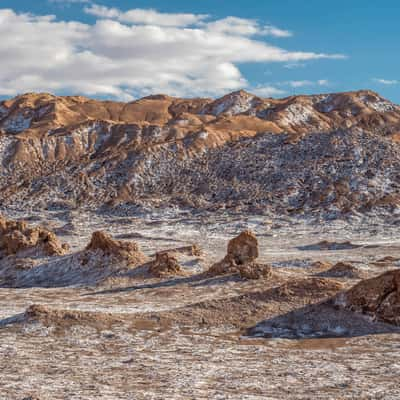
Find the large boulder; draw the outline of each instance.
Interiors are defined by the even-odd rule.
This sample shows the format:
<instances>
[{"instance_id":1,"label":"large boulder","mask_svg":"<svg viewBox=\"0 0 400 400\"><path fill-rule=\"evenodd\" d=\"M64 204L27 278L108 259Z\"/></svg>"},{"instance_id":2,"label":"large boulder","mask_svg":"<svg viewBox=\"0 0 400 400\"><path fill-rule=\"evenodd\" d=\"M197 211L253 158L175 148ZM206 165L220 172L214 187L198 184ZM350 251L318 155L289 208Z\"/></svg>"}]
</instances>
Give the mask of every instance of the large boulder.
<instances>
[{"instance_id":1,"label":"large boulder","mask_svg":"<svg viewBox=\"0 0 400 400\"><path fill-rule=\"evenodd\" d=\"M400 270L393 270L385 273L377 277L361 281L346 292L341 294L335 299L335 303L339 306L344 307L355 312L367 315L374 320L388 323L400 326Z\"/></svg>"}]
</instances>

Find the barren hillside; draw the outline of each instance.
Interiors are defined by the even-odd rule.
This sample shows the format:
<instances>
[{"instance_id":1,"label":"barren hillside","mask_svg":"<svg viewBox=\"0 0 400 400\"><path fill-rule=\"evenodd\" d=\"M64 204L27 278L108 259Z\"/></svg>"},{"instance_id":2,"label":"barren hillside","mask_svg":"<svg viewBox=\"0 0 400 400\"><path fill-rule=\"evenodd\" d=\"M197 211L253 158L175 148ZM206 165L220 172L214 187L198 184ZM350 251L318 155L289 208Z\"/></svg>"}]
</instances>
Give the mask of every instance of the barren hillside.
<instances>
[{"instance_id":1,"label":"barren hillside","mask_svg":"<svg viewBox=\"0 0 400 400\"><path fill-rule=\"evenodd\" d=\"M239 90L218 99L180 99L157 94L129 103L91 100L83 97L58 97L47 94L26 94L0 103L0 161L2 165L0 180L0 198L2 206L43 208L59 206L73 208L83 206L95 209L101 206L130 208L139 206L162 207L175 205L200 209L233 208L241 210L287 213L308 213L315 209L321 210L327 215L368 210L375 207L396 208L398 203L400 178L397 174L399 162L400 107L369 91L291 97L283 99L264 99Z\"/></svg>"}]
</instances>

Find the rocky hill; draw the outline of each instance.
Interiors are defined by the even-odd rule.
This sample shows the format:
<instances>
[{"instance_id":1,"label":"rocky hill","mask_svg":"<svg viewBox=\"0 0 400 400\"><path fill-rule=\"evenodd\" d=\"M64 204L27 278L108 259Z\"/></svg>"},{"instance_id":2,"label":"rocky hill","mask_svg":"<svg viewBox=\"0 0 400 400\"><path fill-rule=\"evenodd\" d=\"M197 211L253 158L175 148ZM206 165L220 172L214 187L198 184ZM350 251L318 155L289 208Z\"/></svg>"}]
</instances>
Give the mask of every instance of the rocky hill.
<instances>
[{"instance_id":1,"label":"rocky hill","mask_svg":"<svg viewBox=\"0 0 400 400\"><path fill-rule=\"evenodd\" d=\"M59 97L48 94L26 94L0 103L0 201L3 207L114 207L125 208L141 206L162 207L173 205L203 209L227 208L255 212L303 213L321 212L333 218L340 214L383 207L392 211L400 202L400 107L370 91L364 91L271 99L261 98L240 90L218 99L180 99L157 94L129 103L93 100L82 97Z\"/></svg>"}]
</instances>

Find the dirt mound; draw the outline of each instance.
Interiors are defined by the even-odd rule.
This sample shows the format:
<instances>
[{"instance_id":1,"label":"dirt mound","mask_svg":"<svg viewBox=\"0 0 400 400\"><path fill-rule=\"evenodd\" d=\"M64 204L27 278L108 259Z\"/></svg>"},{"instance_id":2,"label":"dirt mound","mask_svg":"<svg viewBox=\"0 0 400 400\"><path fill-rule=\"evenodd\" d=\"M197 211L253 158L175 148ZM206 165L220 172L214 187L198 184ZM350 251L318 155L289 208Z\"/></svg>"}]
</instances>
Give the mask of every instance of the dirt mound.
<instances>
[{"instance_id":1,"label":"dirt mound","mask_svg":"<svg viewBox=\"0 0 400 400\"><path fill-rule=\"evenodd\" d=\"M307 278L301 279L292 280L284 284L276 289L279 297L291 298L306 297L312 298L329 297L335 295L339 291L343 289L343 285L339 282L334 281L329 279L321 278Z\"/></svg>"},{"instance_id":2,"label":"dirt mound","mask_svg":"<svg viewBox=\"0 0 400 400\"><path fill-rule=\"evenodd\" d=\"M25 221L18 221L8 220L0 216L0 251L7 255L16 255L27 250L32 250L40 254L49 256L65 254L68 249L68 245L60 243L58 239L54 233L42 227L29 227Z\"/></svg>"},{"instance_id":3,"label":"dirt mound","mask_svg":"<svg viewBox=\"0 0 400 400\"><path fill-rule=\"evenodd\" d=\"M351 264L349 263L343 262L339 262L327 270L322 272L317 275L322 277L343 278L349 278L353 279L357 278L361 278L361 274L359 270Z\"/></svg>"},{"instance_id":4,"label":"dirt mound","mask_svg":"<svg viewBox=\"0 0 400 400\"><path fill-rule=\"evenodd\" d=\"M184 254L188 256L197 257L201 257L203 253L201 248L196 244L191 244L193 245L179 247L162 251L156 253L157 256L157 254L168 253L177 253Z\"/></svg>"},{"instance_id":5,"label":"dirt mound","mask_svg":"<svg viewBox=\"0 0 400 400\"><path fill-rule=\"evenodd\" d=\"M100 312L91 312L72 310L56 309L52 309L44 305L36 304L32 304L26 309L22 322L39 322L45 326L53 326L59 329L67 329L74 325L80 325L100 327L110 327L112 323L119 321L119 318L111 314Z\"/></svg>"},{"instance_id":6,"label":"dirt mound","mask_svg":"<svg viewBox=\"0 0 400 400\"><path fill-rule=\"evenodd\" d=\"M332 267L332 263L325 261L314 261L310 266L310 268L314 269L314 270L323 272L327 270Z\"/></svg>"},{"instance_id":7,"label":"dirt mound","mask_svg":"<svg viewBox=\"0 0 400 400\"><path fill-rule=\"evenodd\" d=\"M117 259L126 261L130 264L138 264L142 263L146 261L146 256L141 252L137 243L124 241L115 240L108 234L102 231L97 231L92 234L91 240L84 250L87 252L100 252L105 256L109 256Z\"/></svg>"},{"instance_id":8,"label":"dirt mound","mask_svg":"<svg viewBox=\"0 0 400 400\"><path fill-rule=\"evenodd\" d=\"M23 253L24 258L8 257L0 261L0 286L5 287L64 287L74 285L99 285L109 278L117 278L130 273L134 269L147 261L147 257L142 253L135 242L117 241L104 232L93 232L90 243L82 250L64 255L59 251L56 256L49 258L37 258L37 250L31 259L26 257L32 253Z\"/></svg>"},{"instance_id":9,"label":"dirt mound","mask_svg":"<svg viewBox=\"0 0 400 400\"><path fill-rule=\"evenodd\" d=\"M377 277L362 281L346 292L338 296L335 300L335 304L355 312L367 315L375 321L379 321L389 323L400 327L400 270L393 270L385 273Z\"/></svg>"},{"instance_id":10,"label":"dirt mound","mask_svg":"<svg viewBox=\"0 0 400 400\"><path fill-rule=\"evenodd\" d=\"M156 253L156 259L149 264L149 268L148 270L150 274L156 277L161 277L175 275L184 275L184 272L179 264L178 260L172 253L166 252Z\"/></svg>"},{"instance_id":11,"label":"dirt mound","mask_svg":"<svg viewBox=\"0 0 400 400\"><path fill-rule=\"evenodd\" d=\"M332 251L330 250L345 250L358 248L363 246L354 244L349 241L341 242L337 242L325 240L324 240L317 243L298 247L301 250L309 250L313 251L326 250Z\"/></svg>"},{"instance_id":12,"label":"dirt mound","mask_svg":"<svg viewBox=\"0 0 400 400\"><path fill-rule=\"evenodd\" d=\"M238 265L237 268L239 272L240 277L244 279L262 279L269 278L272 274L272 270L271 266L263 264L260 264L253 262L245 264L241 265Z\"/></svg>"},{"instance_id":13,"label":"dirt mound","mask_svg":"<svg viewBox=\"0 0 400 400\"><path fill-rule=\"evenodd\" d=\"M266 278L270 276L272 272L271 267L267 265L263 265L255 262L259 254L257 237L249 230L247 230L242 232L236 237L230 240L227 247L227 254L222 260L212 265L206 273L207 276L217 276L231 274L238 274L241 278L248 279L257 279Z\"/></svg>"},{"instance_id":14,"label":"dirt mound","mask_svg":"<svg viewBox=\"0 0 400 400\"><path fill-rule=\"evenodd\" d=\"M386 256L386 257L381 258L373 262L373 265L380 267L386 267L393 264L398 262L400 259L397 257L390 256Z\"/></svg>"},{"instance_id":15,"label":"dirt mound","mask_svg":"<svg viewBox=\"0 0 400 400\"><path fill-rule=\"evenodd\" d=\"M331 298L343 289L343 285L330 279L316 278L310 278L298 279L286 282L277 274L273 274L270 279L258 283L253 282L257 287L263 289L243 293L238 295L211 299L198 302L170 311L162 313L162 317L173 321L178 324L187 325L233 325L240 328L245 328L263 319L278 315L286 312Z\"/></svg>"}]
</instances>

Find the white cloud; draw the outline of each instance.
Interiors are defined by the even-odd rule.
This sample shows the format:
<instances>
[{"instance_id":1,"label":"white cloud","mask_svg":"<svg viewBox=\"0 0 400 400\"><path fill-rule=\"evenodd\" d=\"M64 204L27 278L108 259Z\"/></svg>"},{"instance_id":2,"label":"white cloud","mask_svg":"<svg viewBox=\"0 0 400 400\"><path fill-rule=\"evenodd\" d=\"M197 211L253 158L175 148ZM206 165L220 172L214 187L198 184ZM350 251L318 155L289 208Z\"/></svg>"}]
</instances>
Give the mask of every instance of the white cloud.
<instances>
[{"instance_id":1,"label":"white cloud","mask_svg":"<svg viewBox=\"0 0 400 400\"><path fill-rule=\"evenodd\" d=\"M96 4L92 4L84 9L86 13L100 18L113 19L126 23L152 25L163 26L180 27L189 26L197 24L209 16L206 15L202 15L178 13L161 13L152 9L134 9L124 12L116 8L110 8Z\"/></svg>"},{"instance_id":2,"label":"white cloud","mask_svg":"<svg viewBox=\"0 0 400 400\"><path fill-rule=\"evenodd\" d=\"M290 31L278 28L272 25L261 26L257 20L240 18L231 16L218 20L209 22L205 22L209 17L209 15L201 14L165 13L161 13L152 9L134 9L124 12L117 8L112 8L96 4L92 4L84 9L86 13L100 18L111 19L126 23L165 26L196 26L201 27L209 31L214 32L249 36L258 35L280 37L289 37L293 35Z\"/></svg>"},{"instance_id":3,"label":"white cloud","mask_svg":"<svg viewBox=\"0 0 400 400\"><path fill-rule=\"evenodd\" d=\"M385 85L396 85L400 83L400 81L398 80L392 80L382 79L374 78L373 81L377 83L379 83Z\"/></svg>"},{"instance_id":4,"label":"white cloud","mask_svg":"<svg viewBox=\"0 0 400 400\"><path fill-rule=\"evenodd\" d=\"M309 86L327 86L331 83L329 81L325 79L321 79L321 80L314 81L306 80L297 80L284 82L281 84L290 86L294 88L297 88Z\"/></svg>"},{"instance_id":5,"label":"white cloud","mask_svg":"<svg viewBox=\"0 0 400 400\"><path fill-rule=\"evenodd\" d=\"M271 25L261 26L258 21L254 20L235 17L228 17L212 22L204 23L201 25L211 32L225 33L234 35L245 36L252 36L257 35L264 36L287 37L292 36L291 32L286 30L280 29Z\"/></svg>"},{"instance_id":6,"label":"white cloud","mask_svg":"<svg viewBox=\"0 0 400 400\"><path fill-rule=\"evenodd\" d=\"M144 10L130 14L130 24L118 21L119 15L110 10L107 18L101 18L93 24L59 21L53 16L36 16L29 14L19 14L9 9L0 9L0 57L2 64L0 71L0 95L10 95L30 91L43 91L77 93L89 95L107 95L125 99L156 92L162 92L174 95L216 95L249 86L239 69L241 63L297 62L325 58L340 58L344 56L286 50L253 38L257 33L239 29L240 23L236 25L236 31L216 30L215 26L222 26L217 21L204 22L204 16L188 14L162 14L155 11Z\"/></svg>"},{"instance_id":7,"label":"white cloud","mask_svg":"<svg viewBox=\"0 0 400 400\"><path fill-rule=\"evenodd\" d=\"M304 87L305 86L309 86L313 84L311 81L305 80L299 80L297 81L291 81L287 82L288 85L294 88Z\"/></svg>"},{"instance_id":8,"label":"white cloud","mask_svg":"<svg viewBox=\"0 0 400 400\"><path fill-rule=\"evenodd\" d=\"M50 3L54 3L63 5L68 4L87 4L91 2L91 0L48 0Z\"/></svg>"},{"instance_id":9,"label":"white cloud","mask_svg":"<svg viewBox=\"0 0 400 400\"><path fill-rule=\"evenodd\" d=\"M270 85L260 85L254 87L250 89L251 93L261 97L272 97L285 95L287 92L283 90Z\"/></svg>"},{"instance_id":10,"label":"white cloud","mask_svg":"<svg viewBox=\"0 0 400 400\"><path fill-rule=\"evenodd\" d=\"M278 37L284 38L285 37L291 37L292 35L292 33L290 31L281 29L271 25L268 25L263 28L262 32L264 35L268 35Z\"/></svg>"}]
</instances>

